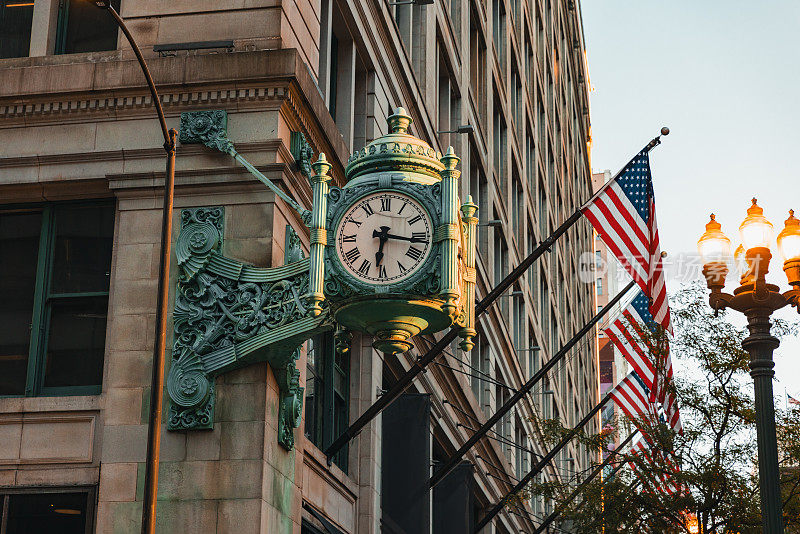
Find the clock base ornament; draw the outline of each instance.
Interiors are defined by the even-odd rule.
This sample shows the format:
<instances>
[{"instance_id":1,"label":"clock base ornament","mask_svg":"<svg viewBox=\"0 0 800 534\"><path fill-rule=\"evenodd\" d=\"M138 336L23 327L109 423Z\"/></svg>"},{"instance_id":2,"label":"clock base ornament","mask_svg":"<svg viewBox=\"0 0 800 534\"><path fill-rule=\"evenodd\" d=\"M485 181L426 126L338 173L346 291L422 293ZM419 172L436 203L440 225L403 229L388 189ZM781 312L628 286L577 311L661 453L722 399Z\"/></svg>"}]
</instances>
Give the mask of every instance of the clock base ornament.
<instances>
[{"instance_id":1,"label":"clock base ornament","mask_svg":"<svg viewBox=\"0 0 800 534\"><path fill-rule=\"evenodd\" d=\"M447 328L453 324L452 318L442 311L442 304L440 300L417 298L406 299L389 297L374 296L351 301L339 307L333 311L338 324L347 325L350 329L367 333L373 337L373 347L386 354L406 352L412 348L411 338L419 334L437 332Z\"/></svg>"}]
</instances>

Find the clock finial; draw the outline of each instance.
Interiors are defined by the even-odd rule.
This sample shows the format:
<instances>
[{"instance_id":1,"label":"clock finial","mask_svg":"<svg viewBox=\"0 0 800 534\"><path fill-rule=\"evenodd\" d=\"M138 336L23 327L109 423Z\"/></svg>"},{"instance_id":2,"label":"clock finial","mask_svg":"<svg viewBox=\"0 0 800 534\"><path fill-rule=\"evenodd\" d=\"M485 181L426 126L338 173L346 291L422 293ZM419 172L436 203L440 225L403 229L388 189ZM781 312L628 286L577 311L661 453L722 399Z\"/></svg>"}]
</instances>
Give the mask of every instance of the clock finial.
<instances>
[{"instance_id":1,"label":"clock finial","mask_svg":"<svg viewBox=\"0 0 800 534\"><path fill-rule=\"evenodd\" d=\"M407 133L408 128L413 121L411 117L403 107L397 107L393 114L388 117L388 122L390 130L390 133Z\"/></svg>"}]
</instances>

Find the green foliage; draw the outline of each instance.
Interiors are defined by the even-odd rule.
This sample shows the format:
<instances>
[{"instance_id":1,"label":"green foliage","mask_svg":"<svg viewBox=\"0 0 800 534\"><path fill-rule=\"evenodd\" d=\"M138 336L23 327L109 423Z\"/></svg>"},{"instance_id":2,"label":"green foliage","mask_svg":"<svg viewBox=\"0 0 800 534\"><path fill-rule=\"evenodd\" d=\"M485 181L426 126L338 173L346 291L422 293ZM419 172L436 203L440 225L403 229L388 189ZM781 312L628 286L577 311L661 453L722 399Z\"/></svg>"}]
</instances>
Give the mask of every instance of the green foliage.
<instances>
[{"instance_id":1,"label":"green foliage","mask_svg":"<svg viewBox=\"0 0 800 534\"><path fill-rule=\"evenodd\" d=\"M676 373L674 386L681 412L684 429L680 435L658 421L618 422L617 429L629 424L645 430L655 444L652 448L653 461L644 455L619 454L603 474L580 488L577 498L567 505L564 501L588 473L577 473L573 479L530 485L529 494L551 499L561 511L560 524L575 533L688 533L687 514L698 514L707 534L718 533L756 534L761 532L753 388L749 373L749 355L741 346L747 328L734 325L723 312L716 317L708 305L706 289L696 284L684 288L671 300L675 335L671 342L671 357L680 361L681 373ZM800 409L776 412L786 532L800 532ZM537 421L546 442L554 443L568 431L556 421ZM795 334L798 325L775 319L771 333L779 338ZM581 434L577 438L595 451L612 436L604 433L596 436ZM653 351L664 342L657 340L663 333L655 330L642 335L655 336L647 341ZM682 490L672 493L662 492L666 479ZM612 477L608 472L620 465Z\"/></svg>"}]
</instances>

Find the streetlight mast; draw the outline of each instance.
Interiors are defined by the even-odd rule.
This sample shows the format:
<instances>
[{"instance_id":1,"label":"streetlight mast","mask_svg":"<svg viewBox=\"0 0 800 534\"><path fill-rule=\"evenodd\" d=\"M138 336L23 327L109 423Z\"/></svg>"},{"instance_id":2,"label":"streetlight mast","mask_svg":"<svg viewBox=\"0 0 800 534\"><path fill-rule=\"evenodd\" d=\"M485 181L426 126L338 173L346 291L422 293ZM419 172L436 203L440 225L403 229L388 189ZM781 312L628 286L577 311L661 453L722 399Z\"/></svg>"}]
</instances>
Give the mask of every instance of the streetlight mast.
<instances>
[{"instance_id":1,"label":"streetlight mast","mask_svg":"<svg viewBox=\"0 0 800 534\"><path fill-rule=\"evenodd\" d=\"M108 12L125 35L133 50L147 82L158 117L164 140L163 146L166 153L166 169L162 213L161 250L160 256L154 351L148 424L148 435L141 533L146 534L153 534L155 530L156 507L161 430L161 422L164 382L164 365L166 346L166 323L168 304L169 272L171 249L172 220L177 130L168 129L160 98L147 65L133 37L119 14L112 6L110 0L94 0L95 5Z\"/></svg>"},{"instance_id":2,"label":"streetlight mast","mask_svg":"<svg viewBox=\"0 0 800 534\"><path fill-rule=\"evenodd\" d=\"M777 240L779 249L784 259L784 270L793 288L781 294L778 286L766 282L765 278L772 255L770 250L773 228L754 198L740 229L743 254L747 269L741 277L741 285L731 294L723 292L731 243L712 213L705 232L698 241L698 250L704 261L703 273L710 291L709 304L716 311L731 307L747 316L750 335L742 341L742 346L750 355L750 373L754 381L757 439L763 533L768 534L783 534L783 527L772 380L774 376L773 352L779 345L779 340L770 334L770 317L773 312L790 304L800 309L800 223L791 212Z\"/></svg>"}]
</instances>

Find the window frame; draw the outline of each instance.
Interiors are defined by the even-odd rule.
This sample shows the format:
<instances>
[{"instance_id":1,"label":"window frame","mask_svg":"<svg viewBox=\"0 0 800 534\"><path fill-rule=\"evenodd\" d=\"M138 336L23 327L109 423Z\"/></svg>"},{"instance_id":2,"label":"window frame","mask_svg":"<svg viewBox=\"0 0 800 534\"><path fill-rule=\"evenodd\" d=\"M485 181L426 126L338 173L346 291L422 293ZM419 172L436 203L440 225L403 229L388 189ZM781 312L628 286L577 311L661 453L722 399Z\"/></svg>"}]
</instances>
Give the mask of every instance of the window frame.
<instances>
[{"instance_id":1,"label":"window frame","mask_svg":"<svg viewBox=\"0 0 800 534\"><path fill-rule=\"evenodd\" d=\"M106 297L106 309L108 310L111 280L109 272L109 289L105 291L70 293L50 293L50 284L52 276L55 251L55 210L61 207L91 206L107 204L112 208L116 217L116 203L112 196L108 198L45 203L33 203L0 205L0 214L7 212L41 211L42 216L37 257L33 302L33 310L30 326L30 340L24 394L0 394L0 398L19 397L37 397L99 395L102 391L102 374L100 384L75 386L44 386L51 318L52 301L87 298ZM113 264L113 247L112 258L109 258L109 270ZM106 318L106 330L108 326L108 312Z\"/></svg>"},{"instance_id":2,"label":"window frame","mask_svg":"<svg viewBox=\"0 0 800 534\"><path fill-rule=\"evenodd\" d=\"M85 534L89 534L93 533L95 524L98 488L96 485L77 485L75 486L39 486L17 487L9 487L0 489L0 534L6 534L6 531L8 519L9 497L13 495L48 494L59 493L86 493L86 519Z\"/></svg>"},{"instance_id":3,"label":"window frame","mask_svg":"<svg viewBox=\"0 0 800 534\"><path fill-rule=\"evenodd\" d=\"M116 34L116 39L117 43L113 49L107 49L93 50L85 52L66 52L68 34L67 33L69 26L69 12L71 3L77 0L60 0L57 9L57 16L55 22L55 34L53 55L63 55L77 53L85 53L117 50L119 42L119 28L115 21L113 24ZM114 7L119 13L121 1L114 2Z\"/></svg>"},{"instance_id":4,"label":"window frame","mask_svg":"<svg viewBox=\"0 0 800 534\"><path fill-rule=\"evenodd\" d=\"M350 421L350 386L351 362L349 352L342 354L336 353L336 343L332 330L314 337L309 345L315 351L313 370L315 379L314 386L314 421L308 422L308 403L304 401L304 434L310 443L321 449L326 448L346 429ZM344 473L348 473L348 459L349 449L347 444L333 457L333 461ZM346 386L347 391L337 391L337 372L342 376L340 382ZM307 432L308 424L312 424L312 436ZM317 353L317 344L322 345L322 349ZM310 366L307 360L306 365L307 374ZM342 366L337 362L337 358L342 361ZM308 373L305 380L308 388ZM337 408L342 412L337 414ZM318 383L321 387L317 388Z\"/></svg>"}]
</instances>

